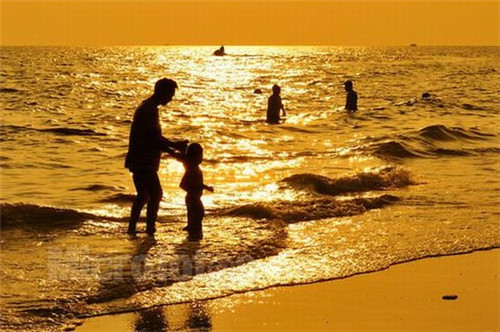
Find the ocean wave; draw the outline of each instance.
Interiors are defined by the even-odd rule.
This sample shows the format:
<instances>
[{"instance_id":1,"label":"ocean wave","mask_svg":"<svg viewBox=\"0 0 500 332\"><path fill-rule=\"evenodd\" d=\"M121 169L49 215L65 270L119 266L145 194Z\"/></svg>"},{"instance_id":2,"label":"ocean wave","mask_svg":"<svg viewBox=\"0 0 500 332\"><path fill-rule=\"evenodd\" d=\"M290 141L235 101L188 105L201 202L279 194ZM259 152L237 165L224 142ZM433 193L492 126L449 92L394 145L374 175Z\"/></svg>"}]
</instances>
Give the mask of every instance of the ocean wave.
<instances>
[{"instance_id":1,"label":"ocean wave","mask_svg":"<svg viewBox=\"0 0 500 332\"><path fill-rule=\"evenodd\" d=\"M470 104L466 103L465 103L461 105L461 109L462 108L466 110L485 110L486 108Z\"/></svg>"},{"instance_id":2,"label":"ocean wave","mask_svg":"<svg viewBox=\"0 0 500 332\"><path fill-rule=\"evenodd\" d=\"M130 307L129 298L135 295L187 282L200 275L237 267L258 260L279 254L286 246L287 228L285 223L265 220L257 221L252 219L220 217L213 221L214 226L228 228L225 234L227 238L217 238L207 226L205 233L207 238L202 242L178 241L173 238L180 236L179 230L171 237L160 237L156 239L142 236L132 240L123 240L126 244L123 251L106 250L101 254L83 250L77 253L80 260L75 264L74 258L63 255L57 256L58 269L69 274L61 273L59 279L54 280L71 290L78 289L75 283L88 283L96 286L85 288L84 292L78 290L69 295L59 296L55 291L41 300L37 299L35 303L24 302L22 307L9 308L9 314L1 323L12 329L24 330L29 323L39 329L53 330L55 324L71 324L76 317L85 317ZM94 238L93 246L107 249L108 240L104 238ZM72 276L80 276L75 281ZM228 227L236 224L240 227ZM78 269L73 269L76 264Z\"/></svg>"},{"instance_id":3,"label":"ocean wave","mask_svg":"<svg viewBox=\"0 0 500 332\"><path fill-rule=\"evenodd\" d=\"M302 201L281 201L269 203L259 203L249 204L228 210L224 214L232 216L248 217L256 219L277 219L285 221L289 223L316 220L330 218L351 216L361 214L372 209L378 209L395 202L400 201L398 197L391 195L382 195L382 196L370 198L357 198L346 200L341 200L330 198L323 198L314 200Z\"/></svg>"},{"instance_id":4,"label":"ocean wave","mask_svg":"<svg viewBox=\"0 0 500 332\"><path fill-rule=\"evenodd\" d=\"M91 214L70 209L60 208L30 204L19 203L15 204L4 203L0 205L0 215L2 228L7 228L28 226L31 227L33 226L42 228L47 227L53 227L65 225L70 226L78 225L87 220L96 218L96 216Z\"/></svg>"},{"instance_id":5,"label":"ocean wave","mask_svg":"<svg viewBox=\"0 0 500 332\"><path fill-rule=\"evenodd\" d=\"M126 188L113 186L108 185L96 184L92 184L94 185L89 185L84 187L80 187L71 189L73 191L77 191L81 190L84 191L110 191L123 190Z\"/></svg>"},{"instance_id":6,"label":"ocean wave","mask_svg":"<svg viewBox=\"0 0 500 332\"><path fill-rule=\"evenodd\" d=\"M64 128L56 128L38 129L36 130L43 132L48 132L57 134L61 135L76 136L107 136L105 135L107 134L98 132L92 129L67 128L63 127Z\"/></svg>"},{"instance_id":7,"label":"ocean wave","mask_svg":"<svg viewBox=\"0 0 500 332\"><path fill-rule=\"evenodd\" d=\"M103 285L98 293L86 298L86 303L91 304L103 303L117 299L123 299L136 293L190 280L196 275L209 273L245 264L252 261L276 255L286 247L285 243L287 236L286 224L278 222L247 220L247 231L254 233L251 239L244 235L245 231L239 230L239 234L233 233L234 238L238 240L238 245L231 244L231 241L211 240L204 241L202 245L197 242L184 241L179 243L162 243L153 239L144 238L140 239L132 260L132 271L126 270L122 278L101 281ZM140 271L134 270L135 265L140 265L141 260L147 260L150 268L146 271ZM226 220L218 219L218 221L224 224ZM157 257L146 257L154 253ZM239 219L240 224L246 222ZM234 222L233 218L229 219Z\"/></svg>"},{"instance_id":8,"label":"ocean wave","mask_svg":"<svg viewBox=\"0 0 500 332\"><path fill-rule=\"evenodd\" d=\"M386 167L379 168L346 176L339 177L334 179L319 175L306 173L293 175L280 181L291 186L295 189L306 190L310 190L318 194L331 195L336 195L357 192L363 192L375 190L383 190L393 188L398 188L418 183L410 171L401 167L386 166Z\"/></svg>"},{"instance_id":9,"label":"ocean wave","mask_svg":"<svg viewBox=\"0 0 500 332\"><path fill-rule=\"evenodd\" d=\"M369 151L370 153L383 159L429 158L434 158L442 156L461 156L478 155L488 153L495 153L500 148L488 146L477 147L477 142L485 142L496 135L482 132L475 128L466 129L458 127L447 127L443 125L434 125L423 128L417 131L413 131L398 135L394 138L382 137L374 139L370 137L370 143L363 148ZM472 147L468 147L463 144L468 142L475 145ZM454 148L453 144L460 144Z\"/></svg>"},{"instance_id":10,"label":"ocean wave","mask_svg":"<svg viewBox=\"0 0 500 332\"><path fill-rule=\"evenodd\" d=\"M0 87L0 93L15 93L20 92L22 91L14 88L6 88Z\"/></svg>"},{"instance_id":11,"label":"ocean wave","mask_svg":"<svg viewBox=\"0 0 500 332\"><path fill-rule=\"evenodd\" d=\"M440 141L461 140L465 139L472 140L481 140L495 135L485 133L481 133L480 131L472 129L467 130L462 128L456 127L449 128L443 125L433 125L424 128L418 131L418 136L428 139Z\"/></svg>"},{"instance_id":12,"label":"ocean wave","mask_svg":"<svg viewBox=\"0 0 500 332\"><path fill-rule=\"evenodd\" d=\"M422 149L415 148L407 144L393 141L386 142L374 145L373 154L383 159L397 159L420 158L432 158L452 156L474 156L490 154L496 154L500 153L500 147L489 147L467 148L459 148L455 149L429 146Z\"/></svg>"},{"instance_id":13,"label":"ocean wave","mask_svg":"<svg viewBox=\"0 0 500 332\"><path fill-rule=\"evenodd\" d=\"M380 157L385 158L415 158L419 157L424 158L431 154L423 151L404 143L400 142L392 141L387 142L379 143L374 145L373 154Z\"/></svg>"},{"instance_id":14,"label":"ocean wave","mask_svg":"<svg viewBox=\"0 0 500 332\"><path fill-rule=\"evenodd\" d=\"M478 148L474 148L454 149L438 148L432 151L433 154L437 156L476 156L490 154L500 154L500 147L480 147Z\"/></svg>"},{"instance_id":15,"label":"ocean wave","mask_svg":"<svg viewBox=\"0 0 500 332\"><path fill-rule=\"evenodd\" d=\"M472 154L471 152L464 150L447 149L443 148L437 148L439 149L432 150L432 152L434 155L441 156L468 156Z\"/></svg>"},{"instance_id":16,"label":"ocean wave","mask_svg":"<svg viewBox=\"0 0 500 332\"><path fill-rule=\"evenodd\" d=\"M8 133L15 133L27 131L33 131L54 133L59 135L74 136L105 136L108 134L98 132L92 129L66 128L67 127L47 128L34 128L30 126L5 125L4 125L0 125L0 133L2 133L2 136Z\"/></svg>"},{"instance_id":17,"label":"ocean wave","mask_svg":"<svg viewBox=\"0 0 500 332\"><path fill-rule=\"evenodd\" d=\"M32 130L34 128L24 126L10 125L0 125L0 132L2 135L3 137L6 133L7 132L20 132L28 130Z\"/></svg>"},{"instance_id":18,"label":"ocean wave","mask_svg":"<svg viewBox=\"0 0 500 332\"><path fill-rule=\"evenodd\" d=\"M106 198L104 198L99 202L112 203L121 204L125 204L132 203L135 199L136 195L134 194L117 194Z\"/></svg>"}]
</instances>

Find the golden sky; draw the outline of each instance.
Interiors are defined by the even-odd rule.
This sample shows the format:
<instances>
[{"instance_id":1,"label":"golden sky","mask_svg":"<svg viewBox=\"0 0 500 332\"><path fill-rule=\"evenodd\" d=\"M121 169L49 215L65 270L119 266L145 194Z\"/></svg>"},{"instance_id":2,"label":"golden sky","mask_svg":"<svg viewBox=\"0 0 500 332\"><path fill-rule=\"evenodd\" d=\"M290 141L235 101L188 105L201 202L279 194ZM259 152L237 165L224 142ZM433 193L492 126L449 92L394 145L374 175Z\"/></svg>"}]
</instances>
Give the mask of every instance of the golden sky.
<instances>
[{"instance_id":1,"label":"golden sky","mask_svg":"<svg viewBox=\"0 0 500 332\"><path fill-rule=\"evenodd\" d=\"M38 0L0 0L0 44L5 45L215 45L223 44L230 45L407 45L411 43L422 45L500 45L500 0L469 0L465 1L443 0L353 0L349 1L333 0L274 0L270 1L256 0L186 0L182 1L96 0L79 1L75 0L56 1Z\"/></svg>"}]
</instances>

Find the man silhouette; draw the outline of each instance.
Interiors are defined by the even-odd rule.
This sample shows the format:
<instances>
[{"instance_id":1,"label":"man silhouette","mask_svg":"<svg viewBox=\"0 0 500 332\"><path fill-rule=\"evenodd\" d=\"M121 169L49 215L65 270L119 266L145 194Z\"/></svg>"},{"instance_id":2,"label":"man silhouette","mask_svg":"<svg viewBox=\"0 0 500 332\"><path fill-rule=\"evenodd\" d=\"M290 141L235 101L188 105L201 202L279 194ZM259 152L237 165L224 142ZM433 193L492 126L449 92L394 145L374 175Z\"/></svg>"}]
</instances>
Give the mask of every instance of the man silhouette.
<instances>
[{"instance_id":1,"label":"man silhouette","mask_svg":"<svg viewBox=\"0 0 500 332\"><path fill-rule=\"evenodd\" d=\"M286 116L286 112L284 107L282 101L280 94L281 90L280 86L275 84L272 88L273 93L268 99L268 106L266 116L266 122L270 124L280 124L280 111L282 111L284 116Z\"/></svg>"},{"instance_id":2,"label":"man silhouette","mask_svg":"<svg viewBox=\"0 0 500 332\"><path fill-rule=\"evenodd\" d=\"M357 111L357 101L358 97L356 91L353 90L353 82L349 80L343 83L346 91L346 102L345 109L349 112L353 112Z\"/></svg>"},{"instance_id":3,"label":"man silhouette","mask_svg":"<svg viewBox=\"0 0 500 332\"><path fill-rule=\"evenodd\" d=\"M146 233L152 237L156 231L155 224L160 202L163 194L159 178L157 172L159 168L160 160L162 151L166 151L172 148L184 152L188 141L178 142L173 142L162 136L160 123L158 106L163 106L170 102L175 94L175 90L178 86L174 80L163 78L156 82L153 95L143 101L135 111L130 133L128 153L126 157L125 166L133 175L133 179L137 194L131 210L131 215L127 233L133 235L136 233L136 226L142 210L147 201L147 220Z\"/></svg>"}]
</instances>

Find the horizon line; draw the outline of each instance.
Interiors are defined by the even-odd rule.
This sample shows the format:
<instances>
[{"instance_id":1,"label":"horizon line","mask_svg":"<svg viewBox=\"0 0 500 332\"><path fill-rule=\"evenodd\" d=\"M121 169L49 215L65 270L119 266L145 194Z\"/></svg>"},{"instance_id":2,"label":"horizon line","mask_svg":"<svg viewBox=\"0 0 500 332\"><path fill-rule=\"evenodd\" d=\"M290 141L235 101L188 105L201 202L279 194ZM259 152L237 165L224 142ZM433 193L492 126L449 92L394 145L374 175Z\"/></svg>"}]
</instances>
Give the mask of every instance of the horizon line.
<instances>
[{"instance_id":1,"label":"horizon line","mask_svg":"<svg viewBox=\"0 0 500 332\"><path fill-rule=\"evenodd\" d=\"M0 47L217 47L221 45L225 47L500 47L500 43L496 44L420 44L416 43L398 44L368 44L370 45L362 44L226 44L222 43L216 44L91 44L93 43L85 44L4 44L0 43Z\"/></svg>"}]
</instances>

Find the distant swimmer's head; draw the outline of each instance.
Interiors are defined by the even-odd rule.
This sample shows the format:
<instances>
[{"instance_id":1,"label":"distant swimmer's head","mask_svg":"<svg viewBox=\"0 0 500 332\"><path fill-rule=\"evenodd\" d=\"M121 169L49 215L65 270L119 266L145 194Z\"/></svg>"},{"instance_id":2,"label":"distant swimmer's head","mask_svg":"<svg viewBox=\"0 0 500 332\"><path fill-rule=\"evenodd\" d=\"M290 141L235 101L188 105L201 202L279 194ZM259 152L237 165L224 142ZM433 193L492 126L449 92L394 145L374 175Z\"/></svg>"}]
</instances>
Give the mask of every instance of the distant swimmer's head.
<instances>
[{"instance_id":1,"label":"distant swimmer's head","mask_svg":"<svg viewBox=\"0 0 500 332\"><path fill-rule=\"evenodd\" d=\"M154 90L154 94L153 96L158 100L159 104L164 105L165 105L172 100L172 99L175 94L175 89L179 87L175 81L171 79L164 78L159 80L155 83Z\"/></svg>"},{"instance_id":2,"label":"distant swimmer's head","mask_svg":"<svg viewBox=\"0 0 500 332\"><path fill-rule=\"evenodd\" d=\"M186 157L188 161L193 163L196 164L201 164L203 160L203 149L201 145L197 143L193 143L189 144L186 150Z\"/></svg>"},{"instance_id":3,"label":"distant swimmer's head","mask_svg":"<svg viewBox=\"0 0 500 332\"><path fill-rule=\"evenodd\" d=\"M273 85L272 89L273 93L278 95L279 93L280 95L281 90L280 86L279 86L275 84L276 85Z\"/></svg>"},{"instance_id":4,"label":"distant swimmer's head","mask_svg":"<svg viewBox=\"0 0 500 332\"><path fill-rule=\"evenodd\" d=\"M348 80L344 82L344 86L346 90L347 91L351 91L353 88L353 82L350 80Z\"/></svg>"}]
</instances>

